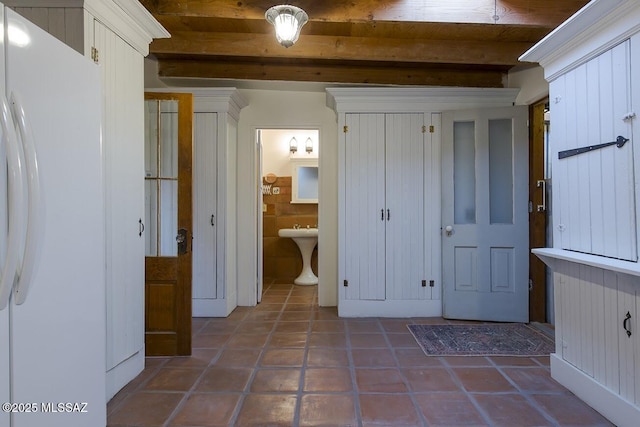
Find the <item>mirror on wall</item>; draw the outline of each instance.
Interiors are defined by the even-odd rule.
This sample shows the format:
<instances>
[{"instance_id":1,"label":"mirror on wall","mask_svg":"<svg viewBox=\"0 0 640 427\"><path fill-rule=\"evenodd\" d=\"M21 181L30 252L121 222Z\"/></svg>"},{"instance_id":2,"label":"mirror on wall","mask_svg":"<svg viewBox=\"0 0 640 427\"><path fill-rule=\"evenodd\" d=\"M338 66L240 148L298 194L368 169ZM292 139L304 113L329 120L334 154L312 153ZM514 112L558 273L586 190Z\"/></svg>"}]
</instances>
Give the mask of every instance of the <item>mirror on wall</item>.
<instances>
[{"instance_id":1,"label":"mirror on wall","mask_svg":"<svg viewBox=\"0 0 640 427\"><path fill-rule=\"evenodd\" d=\"M318 159L291 159L292 169L292 196L291 203L318 203Z\"/></svg>"}]
</instances>

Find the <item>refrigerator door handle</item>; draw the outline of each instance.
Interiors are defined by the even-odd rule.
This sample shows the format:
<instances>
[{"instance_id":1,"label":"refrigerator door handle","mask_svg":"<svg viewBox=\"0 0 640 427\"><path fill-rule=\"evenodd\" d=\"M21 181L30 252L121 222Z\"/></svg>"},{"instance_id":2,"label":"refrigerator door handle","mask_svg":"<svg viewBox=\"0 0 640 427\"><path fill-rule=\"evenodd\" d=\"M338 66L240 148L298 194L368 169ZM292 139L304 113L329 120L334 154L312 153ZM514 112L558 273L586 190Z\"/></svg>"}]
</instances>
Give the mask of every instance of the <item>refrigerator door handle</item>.
<instances>
[{"instance_id":1,"label":"refrigerator door handle","mask_svg":"<svg viewBox=\"0 0 640 427\"><path fill-rule=\"evenodd\" d=\"M16 304L21 304L25 302L35 269L39 253L38 239L41 235L43 212L44 208L41 197L39 167L36 148L30 125L19 96L15 92L11 94L10 105L19 140L22 142L24 153L27 178L28 196L28 204L26 235L22 265L18 272L18 281L14 288Z\"/></svg>"},{"instance_id":2,"label":"refrigerator door handle","mask_svg":"<svg viewBox=\"0 0 640 427\"><path fill-rule=\"evenodd\" d=\"M9 106L4 95L0 100L0 126L5 144L8 169L8 219L9 225L7 239L7 252L0 279L0 311L6 307L14 284L19 262L19 252L22 244L24 233L24 178L25 168L18 142L15 128L11 118Z\"/></svg>"}]
</instances>

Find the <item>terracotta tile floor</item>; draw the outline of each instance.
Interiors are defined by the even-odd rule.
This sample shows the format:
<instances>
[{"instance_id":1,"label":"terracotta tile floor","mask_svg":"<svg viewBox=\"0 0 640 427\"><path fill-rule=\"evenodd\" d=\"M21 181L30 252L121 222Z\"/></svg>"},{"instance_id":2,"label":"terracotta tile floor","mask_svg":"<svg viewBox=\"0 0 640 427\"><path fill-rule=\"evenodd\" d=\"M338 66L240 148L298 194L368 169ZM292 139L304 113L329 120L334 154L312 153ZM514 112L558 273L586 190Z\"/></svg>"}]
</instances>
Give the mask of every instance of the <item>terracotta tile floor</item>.
<instances>
[{"instance_id":1,"label":"terracotta tile floor","mask_svg":"<svg viewBox=\"0 0 640 427\"><path fill-rule=\"evenodd\" d=\"M193 319L193 353L191 357L147 358L146 369L110 401L108 408L108 427L157 426L422 426L611 426L604 418L549 377L549 357L426 357L406 329L406 323L448 323L443 319L424 318L402 319L340 319L335 308L317 307L316 287L274 284L266 287L263 302L254 308L238 308L226 319Z\"/></svg>"}]
</instances>

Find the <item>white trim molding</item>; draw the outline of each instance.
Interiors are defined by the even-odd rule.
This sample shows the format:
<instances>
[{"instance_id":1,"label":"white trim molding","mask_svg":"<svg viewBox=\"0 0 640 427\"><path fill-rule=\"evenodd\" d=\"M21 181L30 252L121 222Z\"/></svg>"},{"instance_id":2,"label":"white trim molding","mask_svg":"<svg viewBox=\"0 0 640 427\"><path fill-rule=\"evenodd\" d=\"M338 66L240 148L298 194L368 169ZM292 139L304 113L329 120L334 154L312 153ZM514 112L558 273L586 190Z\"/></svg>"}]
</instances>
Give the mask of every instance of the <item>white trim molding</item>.
<instances>
[{"instance_id":1,"label":"white trim molding","mask_svg":"<svg viewBox=\"0 0 640 427\"><path fill-rule=\"evenodd\" d=\"M523 62L533 62L538 63L545 69L545 80L550 81L595 57L640 31L640 9L636 0L593 0L521 56L519 60Z\"/></svg>"},{"instance_id":2,"label":"white trim molding","mask_svg":"<svg viewBox=\"0 0 640 427\"><path fill-rule=\"evenodd\" d=\"M327 106L338 113L358 112L363 113L383 112L422 113L435 111L439 112L462 109L513 106L520 89L516 88L500 89L433 87L404 87L402 88L327 88Z\"/></svg>"},{"instance_id":3,"label":"white trim molding","mask_svg":"<svg viewBox=\"0 0 640 427\"><path fill-rule=\"evenodd\" d=\"M184 87L171 87L167 88L151 88L145 89L145 91L163 93L189 93L193 94L194 100L194 113L201 112L213 112L228 113L228 115L238 122L240 111L249 104L240 94L235 87L222 88Z\"/></svg>"}]
</instances>

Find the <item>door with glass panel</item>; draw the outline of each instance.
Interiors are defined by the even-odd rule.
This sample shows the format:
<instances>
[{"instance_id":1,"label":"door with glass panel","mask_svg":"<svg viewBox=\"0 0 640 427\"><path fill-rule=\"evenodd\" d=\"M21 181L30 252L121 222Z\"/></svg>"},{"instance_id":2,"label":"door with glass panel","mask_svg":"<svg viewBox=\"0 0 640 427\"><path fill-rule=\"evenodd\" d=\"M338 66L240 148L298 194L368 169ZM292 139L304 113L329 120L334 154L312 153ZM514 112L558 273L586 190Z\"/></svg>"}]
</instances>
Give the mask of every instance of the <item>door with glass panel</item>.
<instances>
[{"instance_id":1,"label":"door with glass panel","mask_svg":"<svg viewBox=\"0 0 640 427\"><path fill-rule=\"evenodd\" d=\"M145 93L145 100L145 242L146 246L145 269L145 337L146 355L191 355L191 288L192 266L192 132L193 102L191 94L166 93Z\"/></svg>"},{"instance_id":2,"label":"door with glass panel","mask_svg":"<svg viewBox=\"0 0 640 427\"><path fill-rule=\"evenodd\" d=\"M516 107L443 113L442 171L443 175L443 224L442 231L443 253L443 316L447 318L491 321L528 322L528 267L528 156L527 107Z\"/></svg>"}]
</instances>

